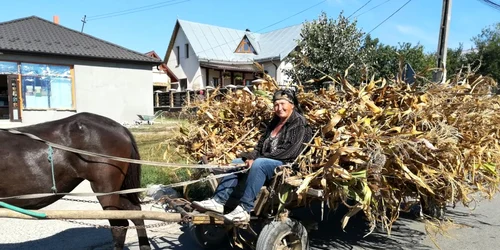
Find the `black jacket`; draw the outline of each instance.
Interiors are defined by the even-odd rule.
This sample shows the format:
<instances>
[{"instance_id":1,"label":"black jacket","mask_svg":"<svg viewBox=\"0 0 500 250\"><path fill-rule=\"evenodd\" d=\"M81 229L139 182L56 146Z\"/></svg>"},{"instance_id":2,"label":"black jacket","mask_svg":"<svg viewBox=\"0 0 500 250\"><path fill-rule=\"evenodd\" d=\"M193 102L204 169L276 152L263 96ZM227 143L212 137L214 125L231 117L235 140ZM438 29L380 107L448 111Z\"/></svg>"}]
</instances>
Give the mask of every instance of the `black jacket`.
<instances>
[{"instance_id":1,"label":"black jacket","mask_svg":"<svg viewBox=\"0 0 500 250\"><path fill-rule=\"evenodd\" d=\"M279 121L279 117L274 117L271 121L266 130L259 140L254 150L250 152L244 152L239 155L243 160L252 159L254 160L258 158L267 158L279 160L285 163L291 163L296 159L305 147L304 143L308 143L311 139L312 135L312 130L305 118L295 110L294 110L288 120L282 127L278 137L278 144L277 149L273 152L263 152L263 144L266 138L270 135L272 130L275 128Z\"/></svg>"}]
</instances>

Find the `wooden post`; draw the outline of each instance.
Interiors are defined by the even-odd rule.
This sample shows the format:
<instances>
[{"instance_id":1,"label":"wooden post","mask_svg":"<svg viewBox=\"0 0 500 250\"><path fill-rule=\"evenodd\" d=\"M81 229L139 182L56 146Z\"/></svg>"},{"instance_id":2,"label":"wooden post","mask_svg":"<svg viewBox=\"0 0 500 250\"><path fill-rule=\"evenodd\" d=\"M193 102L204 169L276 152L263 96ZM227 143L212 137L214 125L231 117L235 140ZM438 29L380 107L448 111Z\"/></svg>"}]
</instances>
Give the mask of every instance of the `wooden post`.
<instances>
[{"instance_id":1,"label":"wooden post","mask_svg":"<svg viewBox=\"0 0 500 250\"><path fill-rule=\"evenodd\" d=\"M187 106L191 105L190 104L190 92L188 89L186 92Z\"/></svg>"},{"instance_id":2,"label":"wooden post","mask_svg":"<svg viewBox=\"0 0 500 250\"><path fill-rule=\"evenodd\" d=\"M42 213L47 216L41 220L50 219L84 219L89 220L112 219L135 219L156 220L168 222L181 222L181 215L178 213L168 213L161 211L138 211L116 210L41 210L28 210L38 213ZM0 218L34 219L38 218L11 210L2 208L0 211Z\"/></svg>"},{"instance_id":3,"label":"wooden post","mask_svg":"<svg viewBox=\"0 0 500 250\"><path fill-rule=\"evenodd\" d=\"M225 70L226 69L222 70L220 75L221 77L221 85L220 86L221 88L224 87L224 83L225 85L224 81L225 75L224 77Z\"/></svg>"},{"instance_id":4,"label":"wooden post","mask_svg":"<svg viewBox=\"0 0 500 250\"><path fill-rule=\"evenodd\" d=\"M170 92L170 108L173 108L174 106L174 97L172 89Z\"/></svg>"}]
</instances>

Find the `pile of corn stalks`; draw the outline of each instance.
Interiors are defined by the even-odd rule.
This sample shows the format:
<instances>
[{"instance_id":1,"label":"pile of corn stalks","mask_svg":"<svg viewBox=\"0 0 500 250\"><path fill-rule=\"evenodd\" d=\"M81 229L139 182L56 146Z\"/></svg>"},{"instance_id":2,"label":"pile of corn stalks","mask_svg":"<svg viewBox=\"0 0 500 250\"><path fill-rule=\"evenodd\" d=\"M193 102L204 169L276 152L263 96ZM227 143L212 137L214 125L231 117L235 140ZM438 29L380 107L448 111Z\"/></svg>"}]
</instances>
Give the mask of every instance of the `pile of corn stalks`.
<instances>
[{"instance_id":1,"label":"pile of corn stalks","mask_svg":"<svg viewBox=\"0 0 500 250\"><path fill-rule=\"evenodd\" d=\"M398 218L402 203L408 197L417 197L428 207L440 207L461 202L467 206L471 201L470 194L479 191L491 197L499 184L498 168L500 161L499 131L500 117L500 98L489 94L488 88L495 82L482 77L475 76L441 84L428 84L416 88L398 81L373 80L356 88L342 77L337 83L340 88L310 92L298 91L298 97L306 118L317 133L309 145L309 150L298 158L299 170L290 178L298 187L299 202L306 202L305 191L310 187L324 190L324 198L332 208L348 198L358 201L344 217L343 228L353 214L363 211L374 227L378 224L390 231L393 222ZM264 128L263 124L272 117L271 96L277 85L268 75L257 91L236 90L228 94L219 102L213 94L208 100L191 104L197 108L197 116L191 121L192 127L182 129L182 135L175 138L181 151L198 159L205 155L213 163L228 164L239 152L252 149Z\"/></svg>"}]
</instances>

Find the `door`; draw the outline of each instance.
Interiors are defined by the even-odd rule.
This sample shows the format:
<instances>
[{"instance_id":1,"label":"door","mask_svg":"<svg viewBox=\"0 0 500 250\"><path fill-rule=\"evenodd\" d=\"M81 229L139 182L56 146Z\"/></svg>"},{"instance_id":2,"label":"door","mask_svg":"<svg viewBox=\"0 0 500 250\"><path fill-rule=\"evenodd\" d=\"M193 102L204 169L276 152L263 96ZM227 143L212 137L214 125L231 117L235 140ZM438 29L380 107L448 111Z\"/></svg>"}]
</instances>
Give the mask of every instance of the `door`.
<instances>
[{"instance_id":1,"label":"door","mask_svg":"<svg viewBox=\"0 0 500 250\"><path fill-rule=\"evenodd\" d=\"M19 91L18 76L16 75L8 75L7 77L8 87L9 107L10 121L15 122L21 122L21 113L19 99Z\"/></svg>"}]
</instances>

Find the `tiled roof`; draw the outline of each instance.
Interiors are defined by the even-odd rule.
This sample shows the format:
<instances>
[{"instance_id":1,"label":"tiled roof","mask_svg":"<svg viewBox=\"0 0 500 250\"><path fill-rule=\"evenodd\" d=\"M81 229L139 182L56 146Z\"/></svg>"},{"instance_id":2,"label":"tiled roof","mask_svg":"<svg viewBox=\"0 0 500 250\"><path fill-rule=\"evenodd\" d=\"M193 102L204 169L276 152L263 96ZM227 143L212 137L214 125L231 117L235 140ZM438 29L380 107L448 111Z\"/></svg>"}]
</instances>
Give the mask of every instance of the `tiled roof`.
<instances>
[{"instance_id":1,"label":"tiled roof","mask_svg":"<svg viewBox=\"0 0 500 250\"><path fill-rule=\"evenodd\" d=\"M284 59L297 45L297 40L300 39L302 24L297 25L265 33L257 33L227 28L211 25L182 20L178 20L178 23L188 38L189 42L199 59L209 61L213 60L217 61L238 62L249 62L272 58ZM246 34L250 42L257 52L257 54L245 53L235 53L237 47Z\"/></svg>"},{"instance_id":2,"label":"tiled roof","mask_svg":"<svg viewBox=\"0 0 500 250\"><path fill-rule=\"evenodd\" d=\"M61 55L122 61L149 62L154 64L161 63L161 60L120 46L68 28L43 19L36 16L33 16L0 23L0 51L15 51L22 52L43 53L57 55Z\"/></svg>"}]
</instances>

